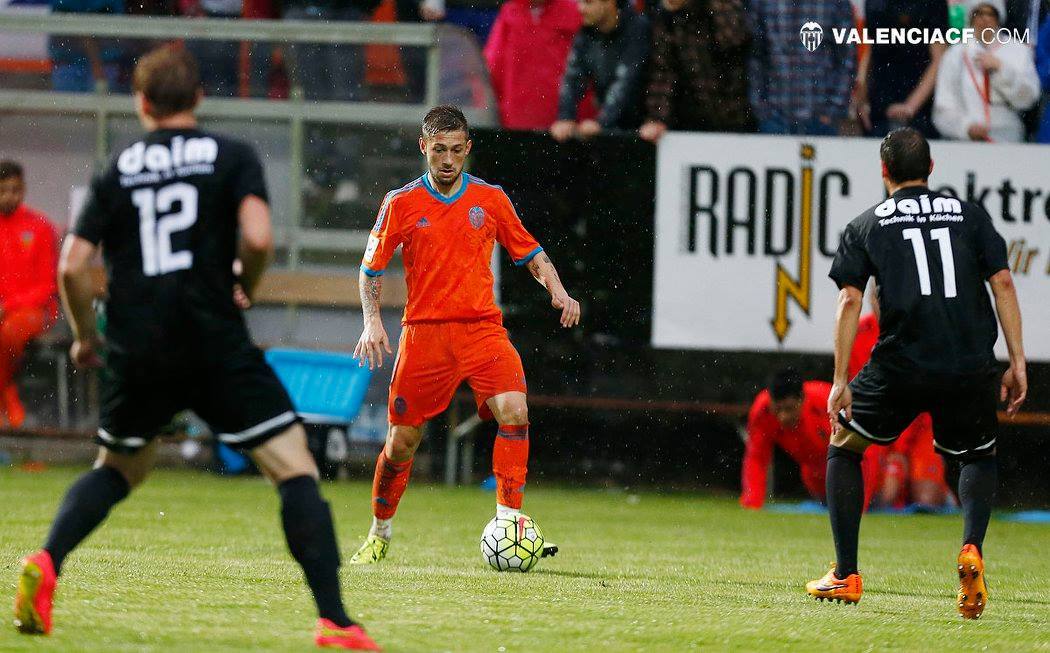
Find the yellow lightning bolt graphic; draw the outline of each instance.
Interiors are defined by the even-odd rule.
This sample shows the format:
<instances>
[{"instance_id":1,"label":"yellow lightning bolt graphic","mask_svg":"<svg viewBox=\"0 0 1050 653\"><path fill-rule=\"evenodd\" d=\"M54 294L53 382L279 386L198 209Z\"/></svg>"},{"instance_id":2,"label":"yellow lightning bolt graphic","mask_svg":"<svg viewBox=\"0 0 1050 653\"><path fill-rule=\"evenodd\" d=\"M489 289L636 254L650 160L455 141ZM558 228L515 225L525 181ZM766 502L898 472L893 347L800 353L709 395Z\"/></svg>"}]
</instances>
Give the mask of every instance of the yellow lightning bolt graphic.
<instances>
[{"instance_id":1,"label":"yellow lightning bolt graphic","mask_svg":"<svg viewBox=\"0 0 1050 653\"><path fill-rule=\"evenodd\" d=\"M789 297L795 300L799 307L808 315L811 295L811 238L813 211L812 203L813 193L813 168L811 163L815 155L813 145L802 145L801 156L803 160L802 173L800 233L799 268L797 280L778 263L776 267L775 308L774 318L771 323L779 342L783 342L791 327L791 321L788 317L788 301Z\"/></svg>"}]
</instances>

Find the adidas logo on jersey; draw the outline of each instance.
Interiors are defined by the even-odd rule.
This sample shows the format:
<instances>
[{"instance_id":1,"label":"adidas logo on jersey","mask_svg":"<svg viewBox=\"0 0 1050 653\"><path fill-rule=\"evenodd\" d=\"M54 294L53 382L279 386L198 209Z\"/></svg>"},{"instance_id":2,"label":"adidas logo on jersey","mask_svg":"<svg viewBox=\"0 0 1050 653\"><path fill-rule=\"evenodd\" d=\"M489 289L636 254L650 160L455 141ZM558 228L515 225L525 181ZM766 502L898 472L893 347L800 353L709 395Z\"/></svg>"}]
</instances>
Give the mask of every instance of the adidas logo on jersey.
<instances>
[{"instance_id":1,"label":"adidas logo on jersey","mask_svg":"<svg viewBox=\"0 0 1050 653\"><path fill-rule=\"evenodd\" d=\"M161 143L152 144L148 146L141 140L121 152L117 160L118 171L123 175L137 175L145 170L151 172L162 172L186 166L213 164L218 157L218 144L215 139L208 137L185 138L181 136L176 136L171 139L170 145Z\"/></svg>"},{"instance_id":2,"label":"adidas logo on jersey","mask_svg":"<svg viewBox=\"0 0 1050 653\"><path fill-rule=\"evenodd\" d=\"M420 228L429 227L430 223L425 216L418 220L416 224L416 228Z\"/></svg>"}]
</instances>

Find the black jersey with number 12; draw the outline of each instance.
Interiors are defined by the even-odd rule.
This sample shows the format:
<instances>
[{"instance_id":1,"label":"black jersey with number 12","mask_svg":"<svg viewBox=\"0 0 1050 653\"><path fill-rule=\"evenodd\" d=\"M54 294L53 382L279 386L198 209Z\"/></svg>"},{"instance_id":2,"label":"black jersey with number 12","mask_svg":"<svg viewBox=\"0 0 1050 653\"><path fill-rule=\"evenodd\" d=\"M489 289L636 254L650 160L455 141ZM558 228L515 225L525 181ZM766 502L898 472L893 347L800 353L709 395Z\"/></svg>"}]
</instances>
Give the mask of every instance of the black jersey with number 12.
<instances>
[{"instance_id":1,"label":"black jersey with number 12","mask_svg":"<svg viewBox=\"0 0 1050 653\"><path fill-rule=\"evenodd\" d=\"M195 129L155 130L121 151L104 171L93 179L89 198L72 232L96 245L101 245L109 279L106 336L110 348L133 356L174 355L248 337L243 319L231 296L235 280L232 268L238 242L238 210L243 199L250 195L268 200L262 165L252 148L238 141Z\"/></svg>"},{"instance_id":2,"label":"black jersey with number 12","mask_svg":"<svg viewBox=\"0 0 1050 653\"><path fill-rule=\"evenodd\" d=\"M880 318L880 338L872 354L871 363L905 373L964 375L984 373L995 363L993 348L999 333L985 281L1007 266L1006 244L983 207L920 187L905 187L853 220L845 229L829 275L840 287L849 286L864 290L870 277L874 277L879 288Z\"/></svg>"}]
</instances>

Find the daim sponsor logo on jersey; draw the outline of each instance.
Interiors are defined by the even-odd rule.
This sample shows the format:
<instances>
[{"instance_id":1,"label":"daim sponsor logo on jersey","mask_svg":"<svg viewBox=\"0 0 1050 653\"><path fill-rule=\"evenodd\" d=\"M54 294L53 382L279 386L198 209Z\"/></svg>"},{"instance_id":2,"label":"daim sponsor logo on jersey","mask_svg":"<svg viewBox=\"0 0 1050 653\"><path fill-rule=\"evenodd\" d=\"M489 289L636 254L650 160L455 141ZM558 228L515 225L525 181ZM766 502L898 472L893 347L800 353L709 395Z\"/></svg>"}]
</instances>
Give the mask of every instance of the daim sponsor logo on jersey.
<instances>
[{"instance_id":1,"label":"daim sponsor logo on jersey","mask_svg":"<svg viewBox=\"0 0 1050 653\"><path fill-rule=\"evenodd\" d=\"M898 201L891 197L880 204L874 209L875 216L881 219L877 222L881 226L903 223L952 222L960 222L964 220L961 201L953 197L931 197L926 193L916 199L910 198L902 199Z\"/></svg>"},{"instance_id":2,"label":"daim sponsor logo on jersey","mask_svg":"<svg viewBox=\"0 0 1050 653\"><path fill-rule=\"evenodd\" d=\"M121 185L125 187L159 182L177 177L214 173L214 164L218 156L218 143L212 137L192 137L174 136L169 143L156 143L148 145L140 141L122 151L117 160L117 168L121 175Z\"/></svg>"}]
</instances>

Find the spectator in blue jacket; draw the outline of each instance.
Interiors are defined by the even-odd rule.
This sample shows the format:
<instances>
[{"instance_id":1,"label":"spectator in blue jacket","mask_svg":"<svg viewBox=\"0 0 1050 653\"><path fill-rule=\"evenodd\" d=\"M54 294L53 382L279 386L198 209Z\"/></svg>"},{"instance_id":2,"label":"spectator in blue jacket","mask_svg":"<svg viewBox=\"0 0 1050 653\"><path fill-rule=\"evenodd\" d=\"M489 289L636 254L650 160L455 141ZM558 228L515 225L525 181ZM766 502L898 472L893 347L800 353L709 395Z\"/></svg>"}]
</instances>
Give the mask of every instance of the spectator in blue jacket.
<instances>
[{"instance_id":1,"label":"spectator in blue jacket","mask_svg":"<svg viewBox=\"0 0 1050 653\"><path fill-rule=\"evenodd\" d=\"M1050 144L1050 15L1043 22L1038 34L1036 50L1036 68L1044 94L1043 112L1040 126L1036 136L1037 142Z\"/></svg>"},{"instance_id":2,"label":"spectator in blue jacket","mask_svg":"<svg viewBox=\"0 0 1050 653\"><path fill-rule=\"evenodd\" d=\"M558 119L551 127L550 133L555 140L564 141L574 136L588 138L608 129L634 130L641 124L643 75L650 48L650 29L648 20L634 11L627 3L620 0L577 0L583 27L575 38L559 91ZM600 108L597 118L576 122L577 108L587 89L593 85Z\"/></svg>"},{"instance_id":3,"label":"spectator in blue jacket","mask_svg":"<svg viewBox=\"0 0 1050 653\"><path fill-rule=\"evenodd\" d=\"M49 37L49 53L52 63L52 86L56 91L75 92L93 92L100 83L105 83L110 90L122 89L121 66L122 52L115 40L87 37L59 36ZM50 4L52 13L124 14L125 9L124 0L51 0Z\"/></svg>"},{"instance_id":4,"label":"spectator in blue jacket","mask_svg":"<svg viewBox=\"0 0 1050 653\"><path fill-rule=\"evenodd\" d=\"M759 130L764 133L777 134L837 135L841 123L847 116L856 70L855 52L852 45L838 44L831 38L832 28L849 28L853 26L853 15L850 0L800 0L791 4L779 0L751 0L750 9L754 28L750 76L751 103L759 122ZM800 41L800 26L816 23L822 30L822 41L811 51Z\"/></svg>"}]
</instances>

